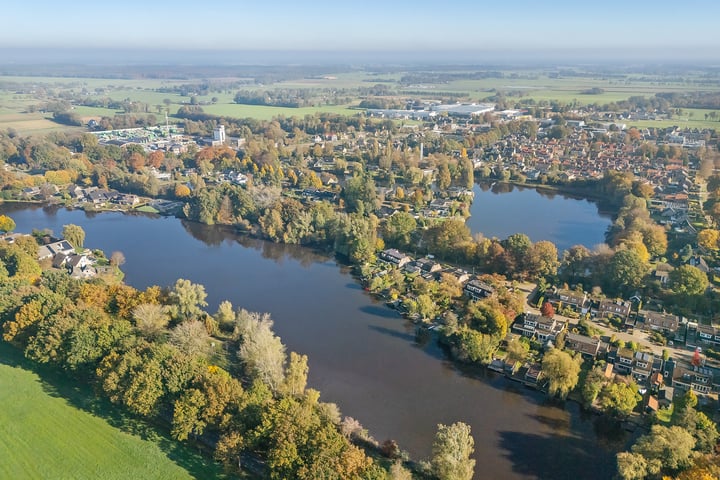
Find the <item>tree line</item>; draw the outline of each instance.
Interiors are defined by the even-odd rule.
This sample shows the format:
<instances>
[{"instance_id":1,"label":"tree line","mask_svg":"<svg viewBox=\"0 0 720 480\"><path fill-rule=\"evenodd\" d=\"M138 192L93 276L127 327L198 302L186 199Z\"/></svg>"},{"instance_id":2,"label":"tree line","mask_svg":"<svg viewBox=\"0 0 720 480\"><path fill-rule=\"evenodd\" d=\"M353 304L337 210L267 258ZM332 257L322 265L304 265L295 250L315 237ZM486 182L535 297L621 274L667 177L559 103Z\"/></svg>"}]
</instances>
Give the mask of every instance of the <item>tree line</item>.
<instances>
[{"instance_id":1,"label":"tree line","mask_svg":"<svg viewBox=\"0 0 720 480\"><path fill-rule=\"evenodd\" d=\"M213 315L207 311L205 287L181 278L168 288L153 286L142 291L104 277L86 281L73 279L63 270L43 270L37 262L38 243L32 236L24 236L12 244L0 244L0 324L4 341L10 342L35 362L53 365L78 381L91 382L98 393L138 416L169 423L172 436L179 441L190 440L213 447L215 458L234 470L245 463L267 478L281 479L290 478L405 479L411 476L400 460L401 452L391 440L379 446L353 418L342 418L337 405L320 401L320 392L307 387L307 356L290 352L273 331L271 316L235 308L224 300ZM426 474L440 479L471 478L474 462L469 459L474 445L467 426L458 424L440 426ZM74 244L82 245L85 233L74 226L65 227ZM3 229L15 227L3 218ZM372 457L357 443L370 447ZM254 461L254 457L264 459L264 466ZM457 453L458 442L466 447Z\"/></svg>"}]
</instances>

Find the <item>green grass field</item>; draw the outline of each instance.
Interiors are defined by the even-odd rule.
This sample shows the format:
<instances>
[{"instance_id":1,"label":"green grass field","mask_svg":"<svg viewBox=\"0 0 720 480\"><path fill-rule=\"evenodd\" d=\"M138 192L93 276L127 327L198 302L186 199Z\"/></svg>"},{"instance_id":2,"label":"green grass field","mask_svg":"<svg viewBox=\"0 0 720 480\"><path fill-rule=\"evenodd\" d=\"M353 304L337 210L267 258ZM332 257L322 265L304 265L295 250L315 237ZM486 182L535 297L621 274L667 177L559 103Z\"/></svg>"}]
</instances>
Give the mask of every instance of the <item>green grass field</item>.
<instances>
[{"instance_id":1,"label":"green grass field","mask_svg":"<svg viewBox=\"0 0 720 480\"><path fill-rule=\"evenodd\" d=\"M605 104L625 100L632 96L653 96L659 92L720 91L720 84L701 83L703 72L688 72L683 77L655 74L623 74L615 75L598 72L582 76L557 74L556 70L507 70L502 78L463 79L446 82L411 85L403 88L397 83L383 83L403 96L434 98L434 92L450 92L464 95L466 100L480 101L502 91L511 103L524 99L582 104ZM162 122L166 98L171 102L169 109L172 115L184 104L190 104L190 97L157 91L162 87L198 82L198 80L160 79L124 79L0 76L0 128L13 128L23 135L42 134L58 130L71 131L46 119L43 115L26 113L28 105L38 105L48 100L43 92L50 90L78 95L99 95L117 100L125 100L147 103L149 112ZM266 85L252 85L212 92L196 99L206 113L235 118L252 118L268 120L280 115L288 117L325 112L352 115L358 112L349 107L357 105L359 99L347 106L324 106L313 108L285 108L234 104L233 99L237 89L258 90L270 90L288 88L347 89L372 86L378 80L398 81L404 72L380 73L368 71L354 71L339 73L330 72L310 78L303 78ZM667 120L637 122L637 126L664 127L674 125L717 129L720 124L704 118L707 111L687 109L684 114ZM115 115L115 110L89 107L76 107L76 112L85 119ZM582 93L592 88L601 88L602 93L591 95Z\"/></svg>"},{"instance_id":2,"label":"green grass field","mask_svg":"<svg viewBox=\"0 0 720 480\"><path fill-rule=\"evenodd\" d=\"M244 118L249 117L264 120L268 120L281 115L287 117L295 116L300 117L318 112L327 112L350 116L360 112L345 106L328 106L312 107L294 108L263 106L230 104L217 104L213 105L202 106L204 112L211 114L236 118Z\"/></svg>"},{"instance_id":3,"label":"green grass field","mask_svg":"<svg viewBox=\"0 0 720 480\"><path fill-rule=\"evenodd\" d=\"M144 423L118 413L120 407L95 399L89 386L79 387L68 382L63 376L44 368L36 368L13 347L0 340L0 479L93 479L200 479L225 478L217 464L197 453L193 448L179 444Z\"/></svg>"}]
</instances>

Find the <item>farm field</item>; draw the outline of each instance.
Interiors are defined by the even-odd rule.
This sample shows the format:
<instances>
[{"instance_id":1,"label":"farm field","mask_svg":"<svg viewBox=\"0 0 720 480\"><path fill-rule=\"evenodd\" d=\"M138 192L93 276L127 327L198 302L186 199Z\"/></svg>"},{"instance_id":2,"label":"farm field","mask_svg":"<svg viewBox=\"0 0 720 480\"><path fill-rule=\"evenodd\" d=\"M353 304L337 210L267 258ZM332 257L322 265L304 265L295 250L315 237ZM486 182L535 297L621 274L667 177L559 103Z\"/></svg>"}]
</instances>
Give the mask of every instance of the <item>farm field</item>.
<instances>
[{"instance_id":1,"label":"farm field","mask_svg":"<svg viewBox=\"0 0 720 480\"><path fill-rule=\"evenodd\" d=\"M308 114L312 115L318 112L334 113L342 115L354 115L359 111L352 109L350 105L340 105L313 107L292 108L286 107L278 107L255 105L241 105L232 103L203 106L204 113L237 118L244 118L248 117L263 120L270 120L274 117L281 116L290 117L294 116L303 117Z\"/></svg>"},{"instance_id":2,"label":"farm field","mask_svg":"<svg viewBox=\"0 0 720 480\"><path fill-rule=\"evenodd\" d=\"M96 400L90 388L69 384L63 376L41 369L35 370L14 347L0 341L0 419L0 478L15 479L126 479L131 478L162 479L224 478L220 466L198 454L194 449L178 443L141 422L118 413L118 408L103 401Z\"/></svg>"},{"instance_id":3,"label":"farm field","mask_svg":"<svg viewBox=\"0 0 720 480\"><path fill-rule=\"evenodd\" d=\"M531 100L535 102L558 102L577 105L595 104L603 105L637 96L651 97L660 92L720 91L720 83L710 81L702 72L688 72L664 75L632 73L577 72L564 74L562 69L500 70L502 78L453 79L455 74L489 71L494 68L477 66L456 72L441 69L437 74L419 71L393 72L356 71L324 74L266 84L252 84L213 90L213 82L231 82L241 77L203 80L138 78L133 79L40 76L36 77L0 76L0 129L12 128L22 135L44 134L55 131L74 132L80 128L59 125L50 120L50 115L28 111L28 107L42 105L60 94L85 95L146 104L147 110L135 115L153 114L160 123L167 109L172 116L184 105L197 102L205 113L227 117L269 120L277 116L301 116L323 112L352 115L358 112L352 108L360 102L355 89L383 84L402 98L438 98L444 93L462 95L456 100L481 102L498 93L503 94L509 104ZM234 104L233 99L238 90L259 91L281 89L347 89L348 97L356 99L347 105L292 108ZM709 116L711 110L686 110L670 119L630 121L627 126L652 127L682 126L717 129L720 124ZM206 82L212 87L207 94L194 97L168 92L159 89ZM85 121L123 112L104 108L77 106L72 110ZM405 76L419 79L417 84L400 85L399 80ZM591 89L599 89L593 95L586 92Z\"/></svg>"}]
</instances>

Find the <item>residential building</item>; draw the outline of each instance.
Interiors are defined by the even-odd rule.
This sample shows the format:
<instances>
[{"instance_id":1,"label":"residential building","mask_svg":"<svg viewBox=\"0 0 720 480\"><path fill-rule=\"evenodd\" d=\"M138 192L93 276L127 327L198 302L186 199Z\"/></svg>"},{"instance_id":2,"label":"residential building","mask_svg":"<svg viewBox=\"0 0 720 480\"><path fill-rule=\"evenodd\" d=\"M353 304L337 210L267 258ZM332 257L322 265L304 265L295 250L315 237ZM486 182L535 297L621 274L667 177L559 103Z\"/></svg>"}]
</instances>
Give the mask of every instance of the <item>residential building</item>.
<instances>
[{"instance_id":1,"label":"residential building","mask_svg":"<svg viewBox=\"0 0 720 480\"><path fill-rule=\"evenodd\" d=\"M582 314L588 313L590 307L590 303L587 293L564 289L557 289L550 302L555 304L557 308L566 307L572 308L575 311Z\"/></svg>"},{"instance_id":2,"label":"residential building","mask_svg":"<svg viewBox=\"0 0 720 480\"><path fill-rule=\"evenodd\" d=\"M602 343L600 339L593 338L569 332L568 332L565 339L565 348L580 353L585 356L596 357L601 350Z\"/></svg>"},{"instance_id":3,"label":"residential building","mask_svg":"<svg viewBox=\"0 0 720 480\"><path fill-rule=\"evenodd\" d=\"M464 288L465 294L474 300L478 300L484 298L492 296L495 292L495 288L477 279L469 281Z\"/></svg>"},{"instance_id":4,"label":"residential building","mask_svg":"<svg viewBox=\"0 0 720 480\"><path fill-rule=\"evenodd\" d=\"M668 333L673 333L679 328L680 319L678 316L671 314L644 310L640 310L638 315L643 320L646 329Z\"/></svg>"},{"instance_id":5,"label":"residential building","mask_svg":"<svg viewBox=\"0 0 720 480\"><path fill-rule=\"evenodd\" d=\"M39 247L38 252L38 260L52 259L58 254L63 254L68 255L73 252L74 252L74 248L66 240L62 240L56 242L45 245Z\"/></svg>"},{"instance_id":6,"label":"residential building","mask_svg":"<svg viewBox=\"0 0 720 480\"><path fill-rule=\"evenodd\" d=\"M398 267L402 267L406 264L413 260L411 257L401 252L396 249L386 249L379 254L379 259L387 263L393 264Z\"/></svg>"},{"instance_id":7,"label":"residential building","mask_svg":"<svg viewBox=\"0 0 720 480\"><path fill-rule=\"evenodd\" d=\"M602 318L610 316L618 317L624 320L628 318L631 310L631 302L618 299L602 299L598 302L597 309L597 316Z\"/></svg>"},{"instance_id":8,"label":"residential building","mask_svg":"<svg viewBox=\"0 0 720 480\"><path fill-rule=\"evenodd\" d=\"M567 322L553 318L545 317L537 314L529 313L525 313L520 320L516 321L512 326L512 330L517 333L542 342L550 341L554 342L558 334L565 330L567 326Z\"/></svg>"},{"instance_id":9,"label":"residential building","mask_svg":"<svg viewBox=\"0 0 720 480\"><path fill-rule=\"evenodd\" d=\"M713 383L713 373L711 369L698 366L676 366L673 373L672 382L672 386L686 391L692 389L694 392L706 394L711 392Z\"/></svg>"}]
</instances>

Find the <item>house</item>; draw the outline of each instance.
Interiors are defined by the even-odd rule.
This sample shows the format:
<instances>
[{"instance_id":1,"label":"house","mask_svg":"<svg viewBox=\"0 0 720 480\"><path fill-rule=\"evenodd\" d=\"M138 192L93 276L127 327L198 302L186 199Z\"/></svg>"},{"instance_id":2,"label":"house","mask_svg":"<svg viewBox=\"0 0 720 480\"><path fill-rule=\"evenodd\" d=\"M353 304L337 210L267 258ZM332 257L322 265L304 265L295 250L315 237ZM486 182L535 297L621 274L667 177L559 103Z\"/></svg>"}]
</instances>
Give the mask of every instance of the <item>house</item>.
<instances>
[{"instance_id":1,"label":"house","mask_svg":"<svg viewBox=\"0 0 720 480\"><path fill-rule=\"evenodd\" d=\"M615 316L624 320L628 318L631 310L631 303L628 301L624 301L620 299L601 299L598 304L597 309L597 316L604 318L610 316Z\"/></svg>"},{"instance_id":2,"label":"house","mask_svg":"<svg viewBox=\"0 0 720 480\"><path fill-rule=\"evenodd\" d=\"M429 258L422 258L415 261L415 265L420 269L421 274L431 274L442 270L442 266L440 264Z\"/></svg>"},{"instance_id":3,"label":"house","mask_svg":"<svg viewBox=\"0 0 720 480\"><path fill-rule=\"evenodd\" d=\"M698 255L694 255L688 260L688 264L697 268L704 273L709 273L710 269L706 262L704 258Z\"/></svg>"},{"instance_id":4,"label":"house","mask_svg":"<svg viewBox=\"0 0 720 480\"><path fill-rule=\"evenodd\" d=\"M665 408L669 408L673 401L674 395L674 388L670 386L666 386L658 391L658 400L660 407Z\"/></svg>"},{"instance_id":5,"label":"house","mask_svg":"<svg viewBox=\"0 0 720 480\"><path fill-rule=\"evenodd\" d=\"M614 352L612 356L609 356L609 360L614 361L615 367L619 374L627 374L631 373L633 365L634 359L634 353L631 349L627 348L621 348Z\"/></svg>"},{"instance_id":6,"label":"house","mask_svg":"<svg viewBox=\"0 0 720 480\"><path fill-rule=\"evenodd\" d=\"M379 258L383 261L394 265L398 267L402 267L413 259L407 255L400 252L396 249L386 249L380 253Z\"/></svg>"},{"instance_id":7,"label":"house","mask_svg":"<svg viewBox=\"0 0 720 480\"><path fill-rule=\"evenodd\" d=\"M97 273L93 267L93 261L85 254L73 254L66 259L65 264L68 269L72 277L88 277L93 276Z\"/></svg>"},{"instance_id":8,"label":"house","mask_svg":"<svg viewBox=\"0 0 720 480\"><path fill-rule=\"evenodd\" d=\"M720 345L720 331L713 325L701 325L694 322L688 322L688 325L686 337L686 344L691 347L699 345L710 346L714 348L718 345Z\"/></svg>"},{"instance_id":9,"label":"house","mask_svg":"<svg viewBox=\"0 0 720 480\"><path fill-rule=\"evenodd\" d=\"M708 393L712 390L713 380L713 375L712 370L704 367L687 365L689 366L676 366L673 373L672 382L672 387L681 389L685 391L692 390L697 393Z\"/></svg>"},{"instance_id":10,"label":"house","mask_svg":"<svg viewBox=\"0 0 720 480\"><path fill-rule=\"evenodd\" d=\"M530 365L524 375L523 381L526 385L531 386L536 386L542 372L540 364L536 363Z\"/></svg>"},{"instance_id":11,"label":"house","mask_svg":"<svg viewBox=\"0 0 720 480\"><path fill-rule=\"evenodd\" d=\"M639 316L644 322L645 327L655 331L659 331L667 333L673 333L678 329L680 322L680 318L675 315L665 313L648 311L646 310L640 310Z\"/></svg>"},{"instance_id":12,"label":"house","mask_svg":"<svg viewBox=\"0 0 720 480\"><path fill-rule=\"evenodd\" d=\"M634 359L631 369L631 376L639 383L644 383L649 379L652 373L654 361L654 356L652 353L640 352L635 352Z\"/></svg>"},{"instance_id":13,"label":"house","mask_svg":"<svg viewBox=\"0 0 720 480\"><path fill-rule=\"evenodd\" d=\"M557 335L564 331L567 326L567 322L531 313L525 313L522 318L515 322L512 327L513 331L529 338L534 338L542 342L550 341L555 342Z\"/></svg>"},{"instance_id":14,"label":"house","mask_svg":"<svg viewBox=\"0 0 720 480\"><path fill-rule=\"evenodd\" d=\"M551 303L555 303L557 308L565 307L569 307L575 311L582 314L588 313L590 305L590 302L586 293L584 292L580 292L564 289L559 289L555 291L554 297L551 299Z\"/></svg>"},{"instance_id":15,"label":"house","mask_svg":"<svg viewBox=\"0 0 720 480\"><path fill-rule=\"evenodd\" d=\"M466 271L460 268L455 268L451 267L435 273L437 279L439 280L443 274L453 276L461 285L466 283L470 278L470 274Z\"/></svg>"},{"instance_id":16,"label":"house","mask_svg":"<svg viewBox=\"0 0 720 480\"><path fill-rule=\"evenodd\" d=\"M464 290L465 294L474 300L478 300L482 298L491 297L495 292L495 288L479 280L475 279L470 281L465 285Z\"/></svg>"},{"instance_id":17,"label":"house","mask_svg":"<svg viewBox=\"0 0 720 480\"><path fill-rule=\"evenodd\" d=\"M597 356L601 349L601 340L569 332L566 336L565 343L565 348L578 352L585 356L593 357L593 358Z\"/></svg>"},{"instance_id":18,"label":"house","mask_svg":"<svg viewBox=\"0 0 720 480\"><path fill-rule=\"evenodd\" d=\"M74 248L65 240L60 241L41 246L38 250L38 260L52 259L56 255L60 253L67 255L74 252Z\"/></svg>"}]
</instances>

